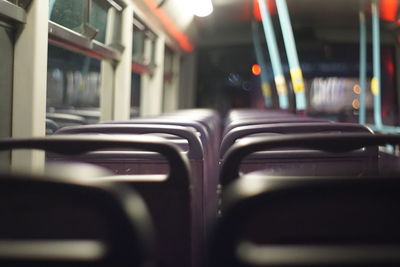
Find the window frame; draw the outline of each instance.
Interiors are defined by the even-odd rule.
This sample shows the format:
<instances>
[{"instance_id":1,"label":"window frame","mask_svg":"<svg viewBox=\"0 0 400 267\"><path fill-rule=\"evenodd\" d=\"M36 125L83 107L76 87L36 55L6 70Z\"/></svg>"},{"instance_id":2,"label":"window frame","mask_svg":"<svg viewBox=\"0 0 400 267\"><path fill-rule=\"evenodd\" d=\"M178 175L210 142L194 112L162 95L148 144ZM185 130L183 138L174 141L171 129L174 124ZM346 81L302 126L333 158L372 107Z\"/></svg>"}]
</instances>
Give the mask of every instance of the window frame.
<instances>
[{"instance_id":1,"label":"window frame","mask_svg":"<svg viewBox=\"0 0 400 267\"><path fill-rule=\"evenodd\" d=\"M152 74L157 66L155 62L155 58L156 50L155 48L158 37L137 15L133 15L133 31L141 31L143 38L143 54L139 57L134 58L133 51L132 49L132 72L142 74L147 73ZM149 49L150 52L145 51Z\"/></svg>"},{"instance_id":2,"label":"window frame","mask_svg":"<svg viewBox=\"0 0 400 267\"><path fill-rule=\"evenodd\" d=\"M12 23L20 23L25 24L26 22L26 13L25 9L9 1L5 0L0 0L0 15L2 18L2 20L8 21Z\"/></svg>"},{"instance_id":3,"label":"window frame","mask_svg":"<svg viewBox=\"0 0 400 267\"><path fill-rule=\"evenodd\" d=\"M82 4L83 12L83 20L80 31L75 31L50 20L49 17L48 40L49 44L55 45L71 51L76 52L101 60L108 60L116 62L120 61L121 57L121 53L124 48L121 43L121 36L111 44L109 45L104 44L94 39L97 33L97 29L90 24L92 4L93 0L84 0ZM102 0L105 2L111 7L122 13L126 6L126 5L123 1L113 0ZM118 21L118 27L121 27L122 22ZM120 10L116 9L116 5L120 7Z\"/></svg>"}]
</instances>

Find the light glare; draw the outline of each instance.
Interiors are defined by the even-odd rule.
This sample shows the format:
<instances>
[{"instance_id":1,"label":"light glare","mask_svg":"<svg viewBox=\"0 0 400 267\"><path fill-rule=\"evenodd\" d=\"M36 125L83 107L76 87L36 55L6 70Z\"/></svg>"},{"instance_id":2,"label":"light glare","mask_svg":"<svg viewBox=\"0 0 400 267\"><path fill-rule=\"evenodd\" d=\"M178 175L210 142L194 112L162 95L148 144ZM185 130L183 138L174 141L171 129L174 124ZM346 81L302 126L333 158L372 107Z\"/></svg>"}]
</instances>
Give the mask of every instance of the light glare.
<instances>
[{"instance_id":1,"label":"light glare","mask_svg":"<svg viewBox=\"0 0 400 267\"><path fill-rule=\"evenodd\" d=\"M256 76L260 75L261 73L261 68L258 64L254 64L253 66L252 64L252 74Z\"/></svg>"},{"instance_id":2,"label":"light glare","mask_svg":"<svg viewBox=\"0 0 400 267\"><path fill-rule=\"evenodd\" d=\"M361 89L359 85L357 84L356 83L353 87L353 92L356 94L360 94L361 93Z\"/></svg>"},{"instance_id":3,"label":"light glare","mask_svg":"<svg viewBox=\"0 0 400 267\"><path fill-rule=\"evenodd\" d=\"M199 17L205 17L209 15L213 12L213 6L211 0L194 0L192 1L193 7L193 14Z\"/></svg>"},{"instance_id":4,"label":"light glare","mask_svg":"<svg viewBox=\"0 0 400 267\"><path fill-rule=\"evenodd\" d=\"M355 109L359 109L360 105L359 100L358 99L354 99L352 102L352 107Z\"/></svg>"}]
</instances>

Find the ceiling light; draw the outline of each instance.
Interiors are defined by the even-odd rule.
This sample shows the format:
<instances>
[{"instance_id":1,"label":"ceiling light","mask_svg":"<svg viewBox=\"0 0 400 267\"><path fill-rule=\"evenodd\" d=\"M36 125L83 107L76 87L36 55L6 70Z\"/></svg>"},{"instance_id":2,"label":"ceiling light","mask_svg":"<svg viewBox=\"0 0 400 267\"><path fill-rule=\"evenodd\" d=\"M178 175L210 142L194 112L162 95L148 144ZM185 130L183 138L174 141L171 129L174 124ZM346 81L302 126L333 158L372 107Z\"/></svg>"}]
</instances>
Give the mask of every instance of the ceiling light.
<instances>
[{"instance_id":1,"label":"ceiling light","mask_svg":"<svg viewBox=\"0 0 400 267\"><path fill-rule=\"evenodd\" d=\"M209 15L213 12L213 6L211 0L194 0L192 1L193 9L193 14L200 17L205 17Z\"/></svg>"}]
</instances>

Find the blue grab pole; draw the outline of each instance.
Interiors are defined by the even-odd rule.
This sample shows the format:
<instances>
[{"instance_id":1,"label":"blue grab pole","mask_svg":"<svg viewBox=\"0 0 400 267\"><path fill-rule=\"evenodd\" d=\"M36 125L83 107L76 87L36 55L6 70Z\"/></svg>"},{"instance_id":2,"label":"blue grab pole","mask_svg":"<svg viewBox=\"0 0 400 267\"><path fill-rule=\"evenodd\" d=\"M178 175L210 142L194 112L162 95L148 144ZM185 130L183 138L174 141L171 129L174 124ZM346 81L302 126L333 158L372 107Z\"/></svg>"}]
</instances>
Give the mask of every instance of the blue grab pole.
<instances>
[{"instance_id":1,"label":"blue grab pole","mask_svg":"<svg viewBox=\"0 0 400 267\"><path fill-rule=\"evenodd\" d=\"M260 65L261 69L261 85L262 93L264 97L266 107L267 107L271 108L273 105L271 89L268 79L267 67L264 56L263 56L260 38L259 39L259 34L258 25L256 21L252 21L252 31L253 43L255 51L257 63Z\"/></svg>"},{"instance_id":2,"label":"blue grab pole","mask_svg":"<svg viewBox=\"0 0 400 267\"><path fill-rule=\"evenodd\" d=\"M299 110L306 110L306 104L305 89L303 77L298 58L295 41L288 11L286 0L277 0L276 3L277 8L281 27L283 35L284 42L289 64L291 77L294 91L296 98L296 108Z\"/></svg>"},{"instance_id":3,"label":"blue grab pole","mask_svg":"<svg viewBox=\"0 0 400 267\"><path fill-rule=\"evenodd\" d=\"M372 35L373 57L373 77L371 81L371 90L373 94L374 106L374 119L375 125L377 129L381 129L383 125L382 123L381 110L381 99L380 94L381 88L380 57L380 32L379 13L378 0L372 0L371 4L372 20Z\"/></svg>"},{"instance_id":4,"label":"blue grab pole","mask_svg":"<svg viewBox=\"0 0 400 267\"><path fill-rule=\"evenodd\" d=\"M360 95L359 124L366 124L366 74L367 70L366 65L367 65L366 61L367 53L367 37L366 24L365 13L361 10L359 15L360 25L360 56L359 54L360 59L359 73L360 91Z\"/></svg>"},{"instance_id":5,"label":"blue grab pole","mask_svg":"<svg viewBox=\"0 0 400 267\"><path fill-rule=\"evenodd\" d=\"M281 61L273 27L272 24L271 17L268 11L264 0L258 0L264 30L272 67L274 75L274 81L277 89L279 101L279 105L281 109L288 109L289 103L286 81L285 80L282 69Z\"/></svg>"}]
</instances>

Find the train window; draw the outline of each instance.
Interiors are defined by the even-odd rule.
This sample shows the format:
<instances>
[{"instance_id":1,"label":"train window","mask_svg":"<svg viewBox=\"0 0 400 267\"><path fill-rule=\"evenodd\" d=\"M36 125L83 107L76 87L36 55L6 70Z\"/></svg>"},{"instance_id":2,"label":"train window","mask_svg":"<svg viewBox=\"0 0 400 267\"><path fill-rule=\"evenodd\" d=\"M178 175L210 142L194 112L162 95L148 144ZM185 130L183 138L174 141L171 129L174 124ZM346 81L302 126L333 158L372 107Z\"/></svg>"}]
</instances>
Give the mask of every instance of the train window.
<instances>
[{"instance_id":1,"label":"train window","mask_svg":"<svg viewBox=\"0 0 400 267\"><path fill-rule=\"evenodd\" d=\"M109 7L105 1L94 0L92 3L92 7L90 21L91 25L92 25L98 30L98 34L96 35L95 39L103 43L105 43L106 28L107 26L108 20L107 16Z\"/></svg>"},{"instance_id":2,"label":"train window","mask_svg":"<svg viewBox=\"0 0 400 267\"><path fill-rule=\"evenodd\" d=\"M77 53L72 52L65 49L50 45L48 52L48 84L47 103L48 107L60 108L64 109L69 107L82 108L98 108L99 104L101 72L100 65L101 61L97 59Z\"/></svg>"},{"instance_id":3,"label":"train window","mask_svg":"<svg viewBox=\"0 0 400 267\"><path fill-rule=\"evenodd\" d=\"M49 0L49 19L52 21L69 29L74 30L79 32L79 27L84 23L83 0L71 0L67 1L63 0Z\"/></svg>"},{"instance_id":4,"label":"train window","mask_svg":"<svg viewBox=\"0 0 400 267\"><path fill-rule=\"evenodd\" d=\"M92 4L91 13L90 24L95 27L98 32L95 38L96 40L106 44L106 33L108 25L109 24L111 25L113 34L111 36L111 41L107 40L109 43L114 43L120 39L120 27L119 27L121 20L121 12L123 8L119 4L114 1L93 0Z\"/></svg>"},{"instance_id":5,"label":"train window","mask_svg":"<svg viewBox=\"0 0 400 267\"><path fill-rule=\"evenodd\" d=\"M351 113L358 110L360 106L359 99L360 91L361 91L358 78L332 77L328 77L324 78L320 77L315 77L310 82L309 98L310 108L313 112L326 113L335 113L339 114L345 112ZM372 109L373 96L368 87L367 89L366 106L368 109Z\"/></svg>"},{"instance_id":6,"label":"train window","mask_svg":"<svg viewBox=\"0 0 400 267\"><path fill-rule=\"evenodd\" d=\"M112 27L120 25L121 21L121 12L124 8L115 1L97 0L88 0L84 1L80 0L63 1L57 0L50 0L49 5L49 19L53 22L65 27L69 29L82 34L90 39L94 39L102 43L108 43L110 44L119 41L120 36L120 27ZM106 40L107 29L108 25L111 25L112 30L111 39Z\"/></svg>"},{"instance_id":7,"label":"train window","mask_svg":"<svg viewBox=\"0 0 400 267\"><path fill-rule=\"evenodd\" d=\"M99 0L79 0L65 1L49 0L49 36L47 89L47 112L54 112L69 113L86 117L88 110L97 112L97 119L93 120L93 113L90 113L90 122L97 121L99 116L101 86L103 77L110 77L110 75L103 75L103 72L112 72L114 68L102 67L102 61L108 61L112 64L118 62L123 48L121 44L121 29L123 5L119 1ZM104 86L112 86L112 83L104 83ZM111 91L113 88L103 88Z\"/></svg>"},{"instance_id":8,"label":"train window","mask_svg":"<svg viewBox=\"0 0 400 267\"><path fill-rule=\"evenodd\" d=\"M144 60L144 55L145 37L144 32L140 30L141 29L135 27L133 32L133 36L132 57L135 61L143 62Z\"/></svg>"},{"instance_id":9,"label":"train window","mask_svg":"<svg viewBox=\"0 0 400 267\"><path fill-rule=\"evenodd\" d=\"M132 55L133 63L141 65L145 68L139 72L151 71L151 68L154 67L155 55L155 42L157 37L141 20L134 16L133 25L133 36Z\"/></svg>"}]
</instances>

